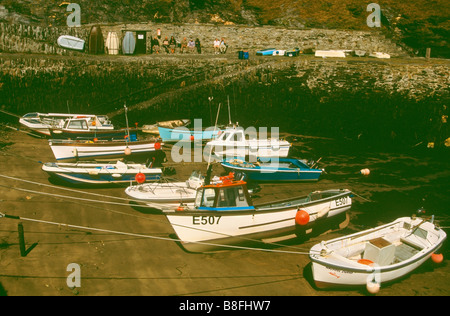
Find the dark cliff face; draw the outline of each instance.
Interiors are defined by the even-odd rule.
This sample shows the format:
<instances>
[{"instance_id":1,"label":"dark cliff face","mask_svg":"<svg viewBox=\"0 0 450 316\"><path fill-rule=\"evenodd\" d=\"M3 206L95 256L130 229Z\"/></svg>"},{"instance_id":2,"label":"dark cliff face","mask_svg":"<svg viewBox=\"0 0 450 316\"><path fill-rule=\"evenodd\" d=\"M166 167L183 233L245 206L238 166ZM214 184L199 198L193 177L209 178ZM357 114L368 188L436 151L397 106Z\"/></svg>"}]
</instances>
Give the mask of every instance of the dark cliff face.
<instances>
[{"instance_id":1,"label":"dark cliff face","mask_svg":"<svg viewBox=\"0 0 450 316\"><path fill-rule=\"evenodd\" d=\"M448 40L450 33L450 24L448 19L450 4L447 0L416 0L405 2L394 0L386 0L361 2L360 0L333 0L314 2L307 0L294 1L290 0L129 0L108 1L104 0L92 1L86 0L76 0L81 8L81 24L110 23L145 23L149 22L160 23L204 23L258 25L277 25L296 28L315 28L368 30L366 19L371 12L367 12L367 5L372 2L380 5L382 15L381 28L386 36L411 48L411 54L424 56L426 48L432 48L432 57L450 58L450 44ZM3 0L0 6L0 21L9 21L13 23L35 24L59 26L65 25L68 13L66 10L68 2L38 0L34 1L16 0Z\"/></svg>"}]
</instances>

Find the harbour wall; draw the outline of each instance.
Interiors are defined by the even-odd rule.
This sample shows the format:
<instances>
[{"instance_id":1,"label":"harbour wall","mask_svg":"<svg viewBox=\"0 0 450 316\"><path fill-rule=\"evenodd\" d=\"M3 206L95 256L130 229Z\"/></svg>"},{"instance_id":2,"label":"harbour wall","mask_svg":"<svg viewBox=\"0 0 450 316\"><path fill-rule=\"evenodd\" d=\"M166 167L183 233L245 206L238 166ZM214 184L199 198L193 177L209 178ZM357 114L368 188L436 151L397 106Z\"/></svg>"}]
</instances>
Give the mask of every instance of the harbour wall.
<instances>
[{"instance_id":1,"label":"harbour wall","mask_svg":"<svg viewBox=\"0 0 450 316\"><path fill-rule=\"evenodd\" d=\"M263 57L250 50L249 60L238 59L237 51L244 47L237 47L223 55L215 55L207 51L203 54L145 55L132 56L118 55L95 55L55 50L50 53L38 52L3 51L0 55L1 78L0 87L0 105L3 110L22 115L31 111L51 112L108 113L117 125L124 125L123 109L126 103L130 123L147 124L160 120L179 118L201 118L208 123L212 123L219 105L221 105L220 123L228 123L228 104L233 121L239 121L242 126L279 126L281 132L312 134L358 140L408 146L433 143L441 147L449 136L447 126L450 80L449 61L440 59L411 58L404 55L404 50L394 44L386 42L386 51L396 58L380 59L366 57L318 58L311 54L303 54L297 57ZM265 33L284 38L285 32L276 33L275 29L263 28ZM260 47L250 35L246 39L245 47ZM19 37L36 37L38 33L31 28ZM331 43L315 32L317 48L331 48L319 46L320 40ZM215 26L201 26L210 29L209 34L213 37ZM48 38L59 34L40 35L49 44ZM238 26L220 27L234 32ZM353 46L353 48L370 50L368 46ZM373 37L366 36L367 43L373 43ZM109 30L106 26L102 26L103 33ZM162 32L170 32L169 25ZM171 26L178 30L184 26ZM285 42L293 38L285 36Z\"/></svg>"}]
</instances>

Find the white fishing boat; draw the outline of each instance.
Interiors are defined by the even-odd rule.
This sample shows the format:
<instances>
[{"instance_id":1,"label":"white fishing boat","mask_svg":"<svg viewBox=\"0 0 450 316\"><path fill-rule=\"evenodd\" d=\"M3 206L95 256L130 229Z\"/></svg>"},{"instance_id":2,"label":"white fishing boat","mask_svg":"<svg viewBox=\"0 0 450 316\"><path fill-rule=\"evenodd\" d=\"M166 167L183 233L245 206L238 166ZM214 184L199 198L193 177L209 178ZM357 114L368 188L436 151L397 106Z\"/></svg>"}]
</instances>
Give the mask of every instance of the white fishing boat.
<instances>
[{"instance_id":1,"label":"white fishing boat","mask_svg":"<svg viewBox=\"0 0 450 316\"><path fill-rule=\"evenodd\" d=\"M207 142L205 148L205 152L212 152L214 157L220 161L230 158L230 159L235 158L244 159L249 156L254 157L264 157L268 158L281 157L286 157L288 156L291 145L288 141L275 138L263 138L257 139L256 135L246 134L243 128L238 126L231 127L228 127L221 133L217 139Z\"/></svg>"},{"instance_id":2,"label":"white fishing boat","mask_svg":"<svg viewBox=\"0 0 450 316\"><path fill-rule=\"evenodd\" d=\"M50 162L42 164L42 170L48 173L51 177L55 177L63 180L69 183L76 184L123 184L135 182L141 183L146 182L159 180L163 171L159 168L146 167L148 166L145 164L129 163L118 161L111 163L83 162L69 163Z\"/></svg>"},{"instance_id":3,"label":"white fishing boat","mask_svg":"<svg viewBox=\"0 0 450 316\"><path fill-rule=\"evenodd\" d=\"M48 142L57 161L62 162L75 162L81 160L97 161L101 160L106 161L125 159L134 161L145 160L155 155L159 150L160 152L163 144L153 140L131 141L107 141L102 140L94 141L56 139L52 139Z\"/></svg>"},{"instance_id":4,"label":"white fishing boat","mask_svg":"<svg viewBox=\"0 0 450 316\"><path fill-rule=\"evenodd\" d=\"M81 114L59 113L48 113L32 112L24 115L19 119L19 123L36 133L47 136L50 136L50 128L62 128L66 120L70 118L86 118L97 121L103 125L108 125L113 129L113 125L109 122L108 116L104 115Z\"/></svg>"},{"instance_id":5,"label":"white fishing boat","mask_svg":"<svg viewBox=\"0 0 450 316\"><path fill-rule=\"evenodd\" d=\"M297 236L294 234L310 234L320 227L330 224L336 225L335 219L340 218L351 206L351 192L347 190L330 190L313 192L304 197L297 197L282 201L268 203L260 205L254 205L247 189L246 182L241 180L236 181L230 176L218 183L205 185L198 189L194 208L165 209L163 211L185 249L196 252L219 250L231 245L238 245L248 243L250 239L256 241L277 238L291 238Z\"/></svg>"},{"instance_id":6,"label":"white fishing boat","mask_svg":"<svg viewBox=\"0 0 450 316\"><path fill-rule=\"evenodd\" d=\"M420 266L439 249L446 238L446 233L432 222L421 218L411 217L402 217L388 224L346 236L319 243L310 249L310 256L314 281L319 288L338 286L357 286L366 285L368 289L389 281L395 280L404 276Z\"/></svg>"},{"instance_id":7,"label":"white fishing boat","mask_svg":"<svg viewBox=\"0 0 450 316\"><path fill-rule=\"evenodd\" d=\"M96 115L92 117L79 117L66 119L62 127L54 128L49 128L50 134L52 139L115 139L122 140L129 136L132 141L137 139L137 129L128 129L124 128L120 129L114 129L114 127L109 120L101 122Z\"/></svg>"}]
</instances>

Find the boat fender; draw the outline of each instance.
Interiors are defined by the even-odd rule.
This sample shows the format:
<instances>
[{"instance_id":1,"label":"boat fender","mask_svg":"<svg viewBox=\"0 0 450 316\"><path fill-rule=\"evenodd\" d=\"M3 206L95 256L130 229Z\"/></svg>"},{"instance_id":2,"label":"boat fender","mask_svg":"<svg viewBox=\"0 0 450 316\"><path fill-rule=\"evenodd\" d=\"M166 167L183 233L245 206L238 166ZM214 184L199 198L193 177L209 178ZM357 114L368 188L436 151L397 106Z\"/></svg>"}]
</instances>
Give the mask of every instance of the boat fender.
<instances>
[{"instance_id":1,"label":"boat fender","mask_svg":"<svg viewBox=\"0 0 450 316\"><path fill-rule=\"evenodd\" d=\"M305 210L299 208L297 211L295 218L295 221L297 225L303 226L309 223L310 218L309 213Z\"/></svg>"}]
</instances>

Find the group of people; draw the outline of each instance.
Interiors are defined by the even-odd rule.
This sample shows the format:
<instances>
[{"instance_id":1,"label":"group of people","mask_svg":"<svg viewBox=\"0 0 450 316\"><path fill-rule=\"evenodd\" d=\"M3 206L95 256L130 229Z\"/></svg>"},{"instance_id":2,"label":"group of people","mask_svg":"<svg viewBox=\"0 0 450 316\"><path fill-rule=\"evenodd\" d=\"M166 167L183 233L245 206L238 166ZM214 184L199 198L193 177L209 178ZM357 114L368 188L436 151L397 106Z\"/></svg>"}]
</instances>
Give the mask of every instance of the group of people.
<instances>
[{"instance_id":1,"label":"group of people","mask_svg":"<svg viewBox=\"0 0 450 316\"><path fill-rule=\"evenodd\" d=\"M159 54L163 52L169 54L174 54L178 48L180 53L194 53L196 50L199 55L202 51L202 47L199 39L197 37L195 41L191 38L189 42L185 36L179 44L173 36L170 37L170 40L167 36L162 39L160 29L158 29L157 33L158 34L151 39L151 53ZM225 53L228 47L223 37L221 41L216 38L213 45L215 54Z\"/></svg>"},{"instance_id":2,"label":"group of people","mask_svg":"<svg viewBox=\"0 0 450 316\"><path fill-rule=\"evenodd\" d=\"M224 38L221 38L220 42L217 37L214 42L214 53L217 54L222 54L226 53L226 51L228 47L227 43L226 43Z\"/></svg>"}]
</instances>

